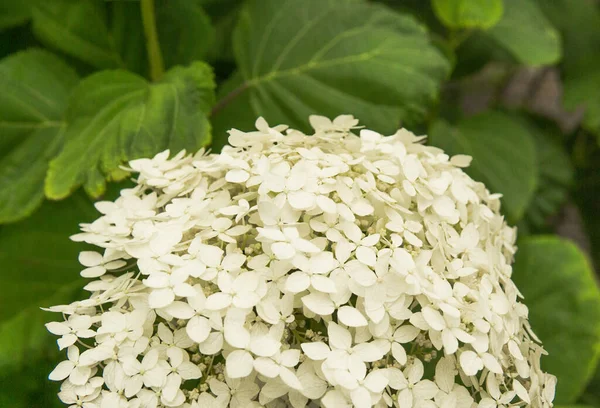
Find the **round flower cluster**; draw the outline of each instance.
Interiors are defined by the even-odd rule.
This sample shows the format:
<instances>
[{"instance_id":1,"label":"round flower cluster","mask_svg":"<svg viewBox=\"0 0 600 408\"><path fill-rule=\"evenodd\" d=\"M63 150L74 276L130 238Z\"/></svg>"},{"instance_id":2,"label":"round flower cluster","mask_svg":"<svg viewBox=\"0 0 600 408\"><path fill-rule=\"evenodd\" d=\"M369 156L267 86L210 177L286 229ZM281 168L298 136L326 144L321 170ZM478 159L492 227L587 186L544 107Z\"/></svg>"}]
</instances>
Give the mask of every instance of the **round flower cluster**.
<instances>
[{"instance_id":1,"label":"round flower cluster","mask_svg":"<svg viewBox=\"0 0 600 408\"><path fill-rule=\"evenodd\" d=\"M499 198L461 170L470 163L470 156L449 156L404 129L389 137L359 127L352 115L331 119L312 115L313 136L282 126L271 127L259 118L254 132L230 131L229 144L220 154L180 153L169 159L169 152L130 162L130 170L139 174L135 188L123 190L116 201L95 204L102 216L71 238L104 248L101 252L84 251L79 256L91 298L49 310L62 312L66 320L47 324L69 356L50 375L51 380L63 381L59 398L72 407L103 408L172 407L197 408L302 407L445 407L485 408L515 406L552 407L556 379L540 370L540 358L544 351L527 322L528 311L511 279L515 232L499 213Z\"/></svg>"}]
</instances>

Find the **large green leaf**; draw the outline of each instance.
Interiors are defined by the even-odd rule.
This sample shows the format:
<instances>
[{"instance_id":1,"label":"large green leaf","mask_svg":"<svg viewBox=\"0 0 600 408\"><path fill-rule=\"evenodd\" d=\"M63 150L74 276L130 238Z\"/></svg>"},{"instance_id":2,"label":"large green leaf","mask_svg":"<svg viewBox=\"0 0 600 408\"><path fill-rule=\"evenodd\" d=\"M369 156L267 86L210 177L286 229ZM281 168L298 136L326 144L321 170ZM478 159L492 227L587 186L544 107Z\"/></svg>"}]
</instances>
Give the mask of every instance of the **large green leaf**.
<instances>
[{"instance_id":1,"label":"large green leaf","mask_svg":"<svg viewBox=\"0 0 600 408\"><path fill-rule=\"evenodd\" d=\"M12 222L27 216L42 202L44 195L43 184L49 161L60 147L63 113L66 107L69 94L78 80L77 75L63 62L57 57L45 51L37 50L28 50L8 57L0 62L0 147L0 223Z\"/></svg>"},{"instance_id":2,"label":"large green leaf","mask_svg":"<svg viewBox=\"0 0 600 408\"><path fill-rule=\"evenodd\" d=\"M563 61L564 71L564 102L567 109L574 109L578 107L585 107L583 126L596 134L600 144L600 94L596 91L600 86L600 21L600 9L596 2L587 0L576 1L566 0L558 0L548 1L538 0L538 3L548 17L559 29L563 38L565 57Z\"/></svg>"},{"instance_id":3,"label":"large green leaf","mask_svg":"<svg viewBox=\"0 0 600 408\"><path fill-rule=\"evenodd\" d=\"M502 0L432 0L432 5L437 17L447 26L453 28L489 28L495 25L502 18L504 6Z\"/></svg>"},{"instance_id":4,"label":"large green leaf","mask_svg":"<svg viewBox=\"0 0 600 408\"><path fill-rule=\"evenodd\" d=\"M19 25L23 24L29 20L31 16L31 6L30 4L32 0L0 0L0 31Z\"/></svg>"},{"instance_id":5,"label":"large green leaf","mask_svg":"<svg viewBox=\"0 0 600 408\"><path fill-rule=\"evenodd\" d=\"M212 45L214 38L214 31L210 19L202 7L202 0L156 0L156 8L157 30L165 64L167 67L188 64L193 61L203 59Z\"/></svg>"},{"instance_id":6,"label":"large green leaf","mask_svg":"<svg viewBox=\"0 0 600 408\"><path fill-rule=\"evenodd\" d=\"M581 106L585 108L583 126L596 135L600 144L600 94L597 89L600 89L600 56L599 62L596 66L596 71L590 72L580 76L567 76L565 81L564 96L564 103L566 108L572 110Z\"/></svg>"},{"instance_id":7,"label":"large green leaf","mask_svg":"<svg viewBox=\"0 0 600 408\"><path fill-rule=\"evenodd\" d=\"M40 2L33 10L33 29L40 40L49 45L99 68L126 68L134 72L145 74L146 70L145 42L139 1L127 1L105 2L97 0L53 0ZM187 64L203 58L212 44L214 33L209 18L201 7L202 0L155 0L155 7L157 30L165 64L168 68L176 65Z\"/></svg>"},{"instance_id":8,"label":"large green leaf","mask_svg":"<svg viewBox=\"0 0 600 408\"><path fill-rule=\"evenodd\" d=\"M437 49L430 44L425 29L411 17L396 13L384 6L351 0L308 0L300 2L293 0L262 0L249 2L240 15L240 20L234 34L234 49L242 80L239 89L247 98L233 98L229 103L242 105L232 110L250 110L254 117L263 116L271 123L285 123L303 129L307 128L309 114L333 116L344 113L354 114L367 126L383 132L391 132L397 129L401 120L407 121L423 115L428 105L437 95L441 81L448 73L448 63ZM231 116L226 128L252 126ZM224 135L225 129L218 129L217 137Z\"/></svg>"},{"instance_id":9,"label":"large green leaf","mask_svg":"<svg viewBox=\"0 0 600 408\"><path fill-rule=\"evenodd\" d=\"M203 63L197 62L188 67L176 67L166 73L160 82L152 84L135 74L120 70L99 72L83 80L73 93L67 114L68 125L65 131L65 144L58 156L51 161L45 185L46 195L57 200L64 197L82 184L87 192L94 197L103 193L105 188L105 178L116 180L122 179L126 174L118 167L128 160L150 156L169 148L174 153L184 149L194 151L210 143L210 126L206 115L214 100L214 83L211 68Z\"/></svg>"},{"instance_id":10,"label":"large green leaf","mask_svg":"<svg viewBox=\"0 0 600 408\"><path fill-rule=\"evenodd\" d=\"M104 2L93 0L53 0L37 2L33 10L33 30L41 41L61 51L78 58L94 66L101 68L108 68L125 67L125 63L122 58L112 37L108 25L107 12Z\"/></svg>"},{"instance_id":11,"label":"large green leaf","mask_svg":"<svg viewBox=\"0 0 600 408\"><path fill-rule=\"evenodd\" d=\"M4 370L0 373L0 407L15 408L65 408L65 405L58 399L59 383L48 380L48 375L54 368L60 360L56 358L36 358L28 361L28 364L22 366L14 369ZM53 354L57 357L60 356L54 350Z\"/></svg>"},{"instance_id":12,"label":"large green leaf","mask_svg":"<svg viewBox=\"0 0 600 408\"><path fill-rule=\"evenodd\" d=\"M583 391L597 364L600 351L600 294L594 274L585 256L574 244L553 236L527 238L520 242L514 266L513 279L524 296L524 301L530 311L529 315L533 329L540 338L549 354L542 362L542 368L558 377L556 404L572 404Z\"/></svg>"},{"instance_id":13,"label":"large green leaf","mask_svg":"<svg viewBox=\"0 0 600 408\"><path fill-rule=\"evenodd\" d=\"M204 9L209 16L213 24L215 31L214 40L209 50L207 58L212 61L222 61L233 62L234 57L233 53L232 36L237 20L239 14L243 4L244 0L200 0Z\"/></svg>"},{"instance_id":14,"label":"large green leaf","mask_svg":"<svg viewBox=\"0 0 600 408\"><path fill-rule=\"evenodd\" d=\"M523 215L532 198L537 186L537 175L535 145L528 129L518 120L506 114L490 111L479 115L463 119L454 127L443 121L435 121L429 131L430 143L445 150L449 154L467 154L473 156L473 161L467 171L474 179L484 182L490 191L503 194L502 201L504 211L511 222L517 222Z\"/></svg>"},{"instance_id":15,"label":"large green leaf","mask_svg":"<svg viewBox=\"0 0 600 408\"><path fill-rule=\"evenodd\" d=\"M560 33L546 18L534 0L505 0L505 9L503 17L495 26L488 30L487 34L505 48L521 63L533 66L553 64L560 60L562 54Z\"/></svg>"},{"instance_id":16,"label":"large green leaf","mask_svg":"<svg viewBox=\"0 0 600 408\"><path fill-rule=\"evenodd\" d=\"M60 203L47 202L31 217L20 223L0 227L0 260L2 267L0 274L0 285L3 289L3 294L0 298L0 368L25 362L32 352L43 349L46 341L52 347L51 336L46 336L43 321L52 318L52 314L40 311L40 307L70 300L76 287L82 287L82 280L79 276L80 267L77 261L78 252L85 247L69 240L69 236L78 232L78 223L91 221L97 214L90 200L83 194L78 194Z\"/></svg>"},{"instance_id":17,"label":"large green leaf","mask_svg":"<svg viewBox=\"0 0 600 408\"><path fill-rule=\"evenodd\" d=\"M570 159L565 149L559 141L560 137L558 129L546 122L535 123L528 120L527 127L535 142L538 173L538 180L537 187L523 220L525 224L519 224L521 233L525 230L536 230L545 227L549 217L555 214L566 199L570 187L573 181L573 167Z\"/></svg>"}]
</instances>

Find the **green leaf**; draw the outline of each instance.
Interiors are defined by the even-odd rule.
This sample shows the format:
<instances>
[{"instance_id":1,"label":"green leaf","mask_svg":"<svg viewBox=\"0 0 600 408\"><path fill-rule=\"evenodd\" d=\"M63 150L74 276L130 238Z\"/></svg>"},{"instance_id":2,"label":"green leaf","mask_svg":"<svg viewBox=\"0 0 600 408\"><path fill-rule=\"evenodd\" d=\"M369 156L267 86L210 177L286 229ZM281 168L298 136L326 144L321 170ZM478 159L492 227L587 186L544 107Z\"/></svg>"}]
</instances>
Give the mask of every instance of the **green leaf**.
<instances>
[{"instance_id":1,"label":"green leaf","mask_svg":"<svg viewBox=\"0 0 600 408\"><path fill-rule=\"evenodd\" d=\"M65 405L58 399L59 383L48 380L48 375L60 361L56 358L33 358L28 361L26 365L14 369L4 370L0 373L0 407L21 408L65 408ZM54 347L53 354L57 357L59 356Z\"/></svg>"},{"instance_id":2,"label":"green leaf","mask_svg":"<svg viewBox=\"0 0 600 408\"><path fill-rule=\"evenodd\" d=\"M441 81L448 72L448 64L439 51L430 44L425 29L412 18L394 12L383 6L350 0L318 0L296 1L262 0L249 2L242 12L234 36L234 50L243 82L240 89L246 98L233 98L230 104L241 104L233 110L250 110L254 117L263 116L272 123L284 123L306 130L310 113L333 116L345 113L353 114L366 125L382 132L396 131L401 120L410 120L423 115L428 105L437 95ZM253 125L231 117L227 127L245 127ZM218 129L218 134L224 134L224 129Z\"/></svg>"},{"instance_id":3,"label":"green leaf","mask_svg":"<svg viewBox=\"0 0 600 408\"><path fill-rule=\"evenodd\" d=\"M30 0L0 0L0 31L26 23L31 18L31 9Z\"/></svg>"},{"instance_id":4,"label":"green leaf","mask_svg":"<svg viewBox=\"0 0 600 408\"><path fill-rule=\"evenodd\" d=\"M487 31L488 35L505 48L522 64L533 66L554 64L559 61L562 55L560 34L556 29L546 18L534 0L505 0L505 11L501 20L493 27Z\"/></svg>"},{"instance_id":5,"label":"green leaf","mask_svg":"<svg viewBox=\"0 0 600 408\"><path fill-rule=\"evenodd\" d=\"M37 37L46 44L72 56L76 57L98 68L108 68L125 67L125 63L121 57L109 30L106 8L104 2L92 0L54 0L50 1L41 1L33 7L33 30Z\"/></svg>"},{"instance_id":6,"label":"green leaf","mask_svg":"<svg viewBox=\"0 0 600 408\"><path fill-rule=\"evenodd\" d=\"M105 178L116 180L122 179L126 174L119 166L131 159L151 156L168 148L174 153L184 149L195 151L210 142L210 126L206 114L212 105L214 84L211 68L203 63L197 62L188 67L176 67L166 73L160 82L152 84L135 74L120 70L99 72L83 80L74 91L69 104L64 147L57 157L51 161L45 185L46 196L55 199L65 198L82 183L87 193L94 197L103 194L105 187Z\"/></svg>"},{"instance_id":7,"label":"green leaf","mask_svg":"<svg viewBox=\"0 0 600 408\"><path fill-rule=\"evenodd\" d=\"M581 73L597 71L600 60L597 52L600 47L600 9L595 1L583 0L579 1L565 0L537 0L538 5L545 15L560 32L563 42L563 49L564 57L562 64L567 76L574 76Z\"/></svg>"},{"instance_id":8,"label":"green leaf","mask_svg":"<svg viewBox=\"0 0 600 408\"><path fill-rule=\"evenodd\" d=\"M45 51L37 50L28 50L8 57L0 62L0 147L0 223L12 222L24 218L33 212L43 200L44 194L43 184L49 161L60 147L63 113L66 108L68 96L78 80L75 72L57 57Z\"/></svg>"},{"instance_id":9,"label":"green leaf","mask_svg":"<svg viewBox=\"0 0 600 408\"><path fill-rule=\"evenodd\" d=\"M203 0L156 0L156 14L158 35L165 65L169 67L177 65L187 65L193 61L203 59L212 45L214 38L214 31L210 19L201 6Z\"/></svg>"},{"instance_id":10,"label":"green leaf","mask_svg":"<svg viewBox=\"0 0 600 408\"><path fill-rule=\"evenodd\" d=\"M548 218L557 212L565 201L570 187L573 181L573 167L570 159L562 144L558 142L560 136L558 134L559 130L552 127L549 123L544 123L544 127L540 124L535 124L531 121L527 121L527 127L535 142L536 154L538 169L538 182L536 191L523 219L526 225L519 225L520 232L530 229L539 229L544 227L547 223Z\"/></svg>"},{"instance_id":11,"label":"green leaf","mask_svg":"<svg viewBox=\"0 0 600 408\"><path fill-rule=\"evenodd\" d=\"M597 89L600 89L600 63L596 65L598 70L593 72L586 73L581 76L567 76L565 79L563 101L566 108L572 110L581 107L585 108L583 123L583 127L596 135L600 144L600 94Z\"/></svg>"},{"instance_id":12,"label":"green leaf","mask_svg":"<svg viewBox=\"0 0 600 408\"><path fill-rule=\"evenodd\" d=\"M53 347L51 337L45 333L43 322L53 317L51 313L42 311L38 308L72 300L76 287L81 288L83 280L79 277L80 266L77 261L78 252L86 247L81 244L70 241L69 236L79 231L78 223L91 221L97 214L89 199L82 194L78 194L60 203L47 202L31 217L20 223L0 227L0 261L2 268L0 275L0 285L3 289L3 294L0 298L0 372L10 366L19 365L34 357L34 353L41 354L49 346Z\"/></svg>"},{"instance_id":13,"label":"green leaf","mask_svg":"<svg viewBox=\"0 0 600 408\"><path fill-rule=\"evenodd\" d=\"M600 85L600 57L598 51L600 47L600 9L594 1L579 1L561 0L547 1L537 0L540 6L549 18L559 29L563 38L564 58L563 62L564 74L564 104L567 109L574 109L578 107L585 107L585 112L582 126L596 135L600 144L600 97L597 91Z\"/></svg>"},{"instance_id":14,"label":"green leaf","mask_svg":"<svg viewBox=\"0 0 600 408\"><path fill-rule=\"evenodd\" d=\"M208 52L207 58L212 61L223 61L232 62L234 59L232 41L232 35L240 12L243 4L243 0L201 0L202 5L208 15L209 15L214 27L214 40Z\"/></svg>"},{"instance_id":15,"label":"green leaf","mask_svg":"<svg viewBox=\"0 0 600 408\"><path fill-rule=\"evenodd\" d=\"M502 0L487 0L483 1L477 0L432 0L432 5L437 17L441 21L447 26L455 29L464 28L489 28L495 25L502 17L504 9Z\"/></svg>"},{"instance_id":16,"label":"green leaf","mask_svg":"<svg viewBox=\"0 0 600 408\"><path fill-rule=\"evenodd\" d=\"M552 236L539 236L527 238L520 242L514 266L513 279L524 296L524 302L529 308L530 321L533 329L542 341L550 356L542 358L542 368L558 377L558 381L555 404L572 404L583 391L597 364L600 351L600 294L594 274L584 254L571 242Z\"/></svg>"},{"instance_id":17,"label":"green leaf","mask_svg":"<svg viewBox=\"0 0 600 408\"><path fill-rule=\"evenodd\" d=\"M528 129L518 120L506 114L498 112L489 111L479 115L463 119L454 127L443 121L434 122L429 131L430 144L442 148L450 155L461 154L467 154L473 156L473 161L467 171L475 180L483 182L490 191L503 194L502 200L503 210L511 222L517 222L523 215L525 210L529 204L537 187L537 175L535 145Z\"/></svg>"}]
</instances>

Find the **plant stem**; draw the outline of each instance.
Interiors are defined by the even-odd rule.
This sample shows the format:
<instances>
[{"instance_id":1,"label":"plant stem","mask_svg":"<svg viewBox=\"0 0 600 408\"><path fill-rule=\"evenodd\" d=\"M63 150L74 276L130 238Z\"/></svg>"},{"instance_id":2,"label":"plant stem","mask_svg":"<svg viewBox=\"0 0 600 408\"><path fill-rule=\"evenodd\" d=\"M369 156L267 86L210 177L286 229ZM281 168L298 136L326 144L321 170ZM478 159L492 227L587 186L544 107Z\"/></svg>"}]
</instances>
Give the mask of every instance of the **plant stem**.
<instances>
[{"instance_id":1,"label":"plant stem","mask_svg":"<svg viewBox=\"0 0 600 408\"><path fill-rule=\"evenodd\" d=\"M154 4L154 0L141 0L140 5L144 31L146 39L146 44L150 68L150 76L153 81L159 80L162 76L164 72L164 65L157 34L155 13Z\"/></svg>"},{"instance_id":2,"label":"plant stem","mask_svg":"<svg viewBox=\"0 0 600 408\"><path fill-rule=\"evenodd\" d=\"M213 116L221 110L226 106L233 100L247 89L249 88L249 85L245 82L235 89L220 100L215 104L211 111L209 116Z\"/></svg>"}]
</instances>

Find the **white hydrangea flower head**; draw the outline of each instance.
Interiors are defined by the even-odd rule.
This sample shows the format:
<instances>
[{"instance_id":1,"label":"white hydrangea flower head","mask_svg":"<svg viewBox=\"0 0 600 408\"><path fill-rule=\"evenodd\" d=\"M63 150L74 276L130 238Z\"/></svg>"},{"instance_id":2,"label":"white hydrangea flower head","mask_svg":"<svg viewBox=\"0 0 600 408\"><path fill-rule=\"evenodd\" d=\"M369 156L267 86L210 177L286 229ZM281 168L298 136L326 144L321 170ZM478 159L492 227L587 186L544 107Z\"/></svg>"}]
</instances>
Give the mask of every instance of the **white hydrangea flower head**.
<instances>
[{"instance_id":1,"label":"white hydrangea flower head","mask_svg":"<svg viewBox=\"0 0 600 408\"><path fill-rule=\"evenodd\" d=\"M103 215L72 238L103 249L81 253L82 275L93 280L84 288L91 293L89 299L51 308L67 317L47 325L69 357L49 375L52 380L63 381L59 398L72 407L100 408L309 407L401 407L486 408L515 406L552 407L556 379L539 368L543 348L528 324L528 311L510 277L516 231L501 216L499 198L461 170L471 162L468 156L451 157L404 129L385 137L373 131L359 128L357 119L346 115L333 119L310 117L314 132L311 136L282 125L271 127L260 117L253 132L230 131L230 145L219 154L181 152L171 158L168 151L129 163L130 170L138 174L136 187L123 190L116 202L99 202L95 206Z\"/></svg>"}]
</instances>

